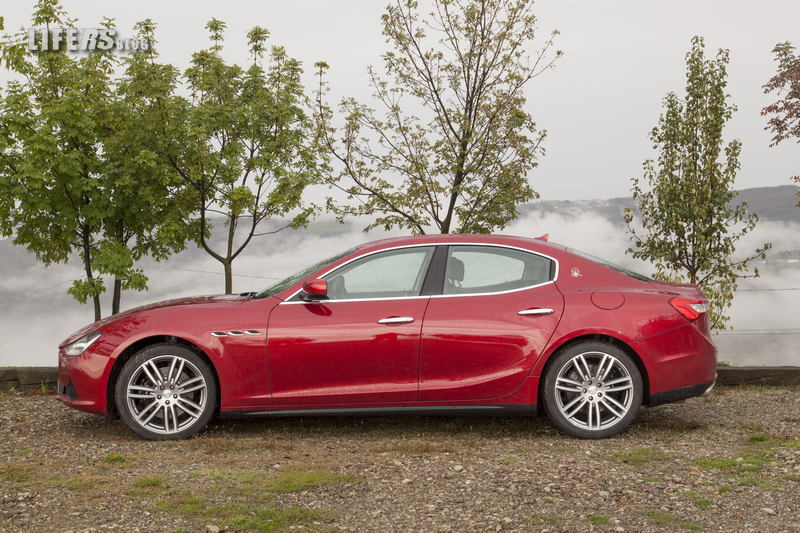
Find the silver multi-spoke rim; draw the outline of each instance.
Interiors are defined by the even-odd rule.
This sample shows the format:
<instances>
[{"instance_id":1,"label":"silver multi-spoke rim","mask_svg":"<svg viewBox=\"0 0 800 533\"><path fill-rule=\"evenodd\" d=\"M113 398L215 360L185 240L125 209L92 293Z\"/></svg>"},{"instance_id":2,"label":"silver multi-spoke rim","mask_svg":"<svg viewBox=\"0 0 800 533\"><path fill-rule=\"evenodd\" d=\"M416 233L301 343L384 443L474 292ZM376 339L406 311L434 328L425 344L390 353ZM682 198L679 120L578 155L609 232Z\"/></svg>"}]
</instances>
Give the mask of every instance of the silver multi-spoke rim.
<instances>
[{"instance_id":1,"label":"silver multi-spoke rim","mask_svg":"<svg viewBox=\"0 0 800 533\"><path fill-rule=\"evenodd\" d=\"M183 430L195 423L205 410L208 396L207 383L199 369L190 361L179 356L165 355L150 359L139 366L133 373L127 385L126 395L128 408L136 423L150 431L162 434L172 434Z\"/></svg>"},{"instance_id":2,"label":"silver multi-spoke rim","mask_svg":"<svg viewBox=\"0 0 800 533\"><path fill-rule=\"evenodd\" d=\"M633 380L628 370L620 360L609 354L601 352L584 352L570 359L560 370L557 376L555 386L555 396L557 405L561 413L569 422L577 427L592 430L601 430L612 426L621 421L630 410L633 402Z\"/></svg>"}]
</instances>

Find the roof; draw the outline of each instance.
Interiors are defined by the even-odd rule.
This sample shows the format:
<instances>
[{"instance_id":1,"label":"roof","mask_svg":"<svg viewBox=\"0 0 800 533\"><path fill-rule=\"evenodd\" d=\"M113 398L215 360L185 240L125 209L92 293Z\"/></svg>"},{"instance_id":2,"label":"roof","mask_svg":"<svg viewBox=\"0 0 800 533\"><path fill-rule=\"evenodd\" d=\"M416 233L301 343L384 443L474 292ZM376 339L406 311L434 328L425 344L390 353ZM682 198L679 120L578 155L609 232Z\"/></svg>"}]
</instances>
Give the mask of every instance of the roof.
<instances>
[{"instance_id":1,"label":"roof","mask_svg":"<svg viewBox=\"0 0 800 533\"><path fill-rule=\"evenodd\" d=\"M382 239L361 244L356 249L373 248L379 248L403 245L409 245L427 243L431 244L461 242L473 242L492 244L503 244L511 246L529 246L534 243L537 247L545 247L563 249L565 248L561 245L534 238L510 235L492 234L423 234Z\"/></svg>"}]
</instances>

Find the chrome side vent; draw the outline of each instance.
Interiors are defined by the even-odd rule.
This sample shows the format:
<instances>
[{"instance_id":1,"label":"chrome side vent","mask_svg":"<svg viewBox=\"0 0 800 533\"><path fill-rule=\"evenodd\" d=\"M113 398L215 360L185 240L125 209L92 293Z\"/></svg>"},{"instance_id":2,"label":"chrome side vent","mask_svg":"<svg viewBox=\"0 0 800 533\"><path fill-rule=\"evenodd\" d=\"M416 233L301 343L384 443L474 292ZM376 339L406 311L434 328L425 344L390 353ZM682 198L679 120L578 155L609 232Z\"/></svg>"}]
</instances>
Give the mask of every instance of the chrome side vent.
<instances>
[{"instance_id":1,"label":"chrome side vent","mask_svg":"<svg viewBox=\"0 0 800 533\"><path fill-rule=\"evenodd\" d=\"M231 331L225 331L227 332L219 331L211 332L211 335L215 337L225 337L229 336L238 337L246 335L257 336L262 334L262 332L258 330L246 330L242 331L238 330Z\"/></svg>"}]
</instances>

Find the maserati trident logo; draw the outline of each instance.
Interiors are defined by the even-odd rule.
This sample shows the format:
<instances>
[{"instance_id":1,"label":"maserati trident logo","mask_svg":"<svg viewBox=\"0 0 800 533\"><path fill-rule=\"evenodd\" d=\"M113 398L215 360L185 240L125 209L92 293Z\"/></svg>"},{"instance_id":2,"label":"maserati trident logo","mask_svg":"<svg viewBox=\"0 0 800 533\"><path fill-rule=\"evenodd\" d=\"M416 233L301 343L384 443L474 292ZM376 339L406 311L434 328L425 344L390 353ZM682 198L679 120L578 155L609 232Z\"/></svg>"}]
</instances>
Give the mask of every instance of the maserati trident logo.
<instances>
[{"instance_id":1,"label":"maserati trident logo","mask_svg":"<svg viewBox=\"0 0 800 533\"><path fill-rule=\"evenodd\" d=\"M575 267L572 267L570 270L570 275L575 278L581 277L583 275L582 274L579 268Z\"/></svg>"}]
</instances>

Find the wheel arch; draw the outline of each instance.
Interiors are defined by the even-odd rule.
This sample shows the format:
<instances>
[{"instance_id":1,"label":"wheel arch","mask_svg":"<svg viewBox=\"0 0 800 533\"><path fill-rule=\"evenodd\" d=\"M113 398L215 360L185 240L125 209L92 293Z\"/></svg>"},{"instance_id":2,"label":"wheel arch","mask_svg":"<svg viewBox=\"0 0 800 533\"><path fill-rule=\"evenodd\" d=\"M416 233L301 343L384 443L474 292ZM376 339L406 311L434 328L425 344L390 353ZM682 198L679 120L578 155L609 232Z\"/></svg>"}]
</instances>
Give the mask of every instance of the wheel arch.
<instances>
[{"instance_id":1,"label":"wheel arch","mask_svg":"<svg viewBox=\"0 0 800 533\"><path fill-rule=\"evenodd\" d=\"M110 421L119 417L115 399L116 382L126 362L143 349L156 344L174 344L188 348L204 359L211 369L218 392L215 411L219 412L220 407L221 389L218 373L213 361L200 346L186 339L172 335L153 335L138 340L127 346L116 358L112 367L107 384L106 397L106 416Z\"/></svg>"},{"instance_id":2,"label":"wheel arch","mask_svg":"<svg viewBox=\"0 0 800 533\"><path fill-rule=\"evenodd\" d=\"M650 378L646 367L641 357L629 344L615 336L603 333L589 333L566 339L550 350L546 360L539 374L540 377L538 385L537 396L537 404L541 410L543 404L543 396L544 378L550 366L560 352L578 343L585 341L596 341L605 342L621 349L631 357L636 365L642 377L643 385L643 396L642 403L645 405L649 404L650 398Z\"/></svg>"}]
</instances>

